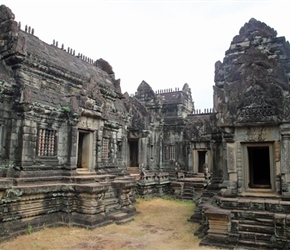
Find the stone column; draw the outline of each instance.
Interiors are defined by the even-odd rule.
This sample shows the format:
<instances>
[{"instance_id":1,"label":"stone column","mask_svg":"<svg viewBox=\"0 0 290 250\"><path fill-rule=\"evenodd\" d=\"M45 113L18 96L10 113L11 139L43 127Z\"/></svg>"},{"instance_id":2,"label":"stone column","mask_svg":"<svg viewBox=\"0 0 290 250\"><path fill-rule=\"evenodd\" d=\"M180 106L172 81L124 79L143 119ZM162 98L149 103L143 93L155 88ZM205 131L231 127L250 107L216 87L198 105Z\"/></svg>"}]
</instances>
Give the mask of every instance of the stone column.
<instances>
[{"instance_id":1,"label":"stone column","mask_svg":"<svg viewBox=\"0 0 290 250\"><path fill-rule=\"evenodd\" d=\"M193 151L191 145L189 146L188 159L188 170L189 172L193 172Z\"/></svg>"},{"instance_id":2,"label":"stone column","mask_svg":"<svg viewBox=\"0 0 290 250\"><path fill-rule=\"evenodd\" d=\"M163 135L161 132L160 136L159 147L159 171L163 171L163 142L162 144L163 139Z\"/></svg>"},{"instance_id":3,"label":"stone column","mask_svg":"<svg viewBox=\"0 0 290 250\"><path fill-rule=\"evenodd\" d=\"M216 135L214 139L215 139L212 143L212 153L213 151L212 158L213 167L212 172L213 174L211 183L209 187L211 189L218 189L222 186L221 185L223 178L223 144L221 140L221 134L217 135Z\"/></svg>"},{"instance_id":4,"label":"stone column","mask_svg":"<svg viewBox=\"0 0 290 250\"><path fill-rule=\"evenodd\" d=\"M227 161L227 172L228 176L227 187L227 193L231 195L233 194L237 194L237 184L238 178L237 174L236 161L236 150L235 143L227 143L227 155L226 153Z\"/></svg>"},{"instance_id":5,"label":"stone column","mask_svg":"<svg viewBox=\"0 0 290 250\"><path fill-rule=\"evenodd\" d=\"M24 118L22 122L22 126L19 129L19 131L23 130L19 137L19 145L21 145L21 166L23 167L32 165L35 161L35 157L37 148L36 149L37 137L37 127L36 123L37 122L31 121L29 116L28 119Z\"/></svg>"},{"instance_id":6,"label":"stone column","mask_svg":"<svg viewBox=\"0 0 290 250\"><path fill-rule=\"evenodd\" d=\"M66 166L68 167L65 167L69 170L76 170L77 166L77 145L78 129L76 125L72 125L68 124L67 127L67 149L67 154L68 158Z\"/></svg>"},{"instance_id":7,"label":"stone column","mask_svg":"<svg viewBox=\"0 0 290 250\"><path fill-rule=\"evenodd\" d=\"M102 127L101 129L97 131L97 156L96 169L98 169L101 163L102 155L102 142L103 134Z\"/></svg>"},{"instance_id":8,"label":"stone column","mask_svg":"<svg viewBox=\"0 0 290 250\"><path fill-rule=\"evenodd\" d=\"M290 149L290 127L286 127L288 128L282 128L281 131L281 189L282 197L286 199L290 199L290 153L289 155Z\"/></svg>"},{"instance_id":9,"label":"stone column","mask_svg":"<svg viewBox=\"0 0 290 250\"><path fill-rule=\"evenodd\" d=\"M112 137L111 142L112 146L111 151L112 157L111 161L113 164L117 164L117 135L116 131L112 131Z\"/></svg>"}]
</instances>

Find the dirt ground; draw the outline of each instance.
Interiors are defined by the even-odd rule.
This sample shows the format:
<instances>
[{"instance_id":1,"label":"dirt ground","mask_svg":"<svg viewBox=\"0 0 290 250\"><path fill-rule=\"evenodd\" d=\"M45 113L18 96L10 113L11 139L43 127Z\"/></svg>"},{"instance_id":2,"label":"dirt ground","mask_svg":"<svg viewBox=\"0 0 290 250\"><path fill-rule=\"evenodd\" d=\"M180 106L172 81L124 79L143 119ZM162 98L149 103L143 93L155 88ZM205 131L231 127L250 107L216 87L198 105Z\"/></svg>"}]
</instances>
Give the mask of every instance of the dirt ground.
<instances>
[{"instance_id":1,"label":"dirt ground","mask_svg":"<svg viewBox=\"0 0 290 250\"><path fill-rule=\"evenodd\" d=\"M203 250L215 248L198 247L199 239L194 236L194 232L199 225L186 221L193 213L194 204L187 202L178 201L156 198L149 200L137 200L136 208L139 213L135 216L135 220L123 225L112 224L107 226L90 230L73 227L62 227L48 228L28 234L19 236L12 240L0 244L0 249L7 250L19 250L34 249L49 250L47 249L60 250L67 249L74 250L78 249L111 250L168 250L172 249L177 250L203 249Z\"/></svg>"}]
</instances>

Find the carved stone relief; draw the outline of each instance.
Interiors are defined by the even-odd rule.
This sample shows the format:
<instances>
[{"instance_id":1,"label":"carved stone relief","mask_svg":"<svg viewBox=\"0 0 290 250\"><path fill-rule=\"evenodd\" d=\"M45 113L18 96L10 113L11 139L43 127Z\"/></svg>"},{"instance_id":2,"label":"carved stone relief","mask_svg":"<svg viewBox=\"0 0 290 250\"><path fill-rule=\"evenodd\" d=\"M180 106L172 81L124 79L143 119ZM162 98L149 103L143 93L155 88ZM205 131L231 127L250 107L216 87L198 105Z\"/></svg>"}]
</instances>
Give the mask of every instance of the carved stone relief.
<instances>
[{"instance_id":1,"label":"carved stone relief","mask_svg":"<svg viewBox=\"0 0 290 250\"><path fill-rule=\"evenodd\" d=\"M233 143L228 143L227 146L227 154L228 168L228 172L235 172L236 170L236 159L235 148L235 144Z\"/></svg>"}]
</instances>

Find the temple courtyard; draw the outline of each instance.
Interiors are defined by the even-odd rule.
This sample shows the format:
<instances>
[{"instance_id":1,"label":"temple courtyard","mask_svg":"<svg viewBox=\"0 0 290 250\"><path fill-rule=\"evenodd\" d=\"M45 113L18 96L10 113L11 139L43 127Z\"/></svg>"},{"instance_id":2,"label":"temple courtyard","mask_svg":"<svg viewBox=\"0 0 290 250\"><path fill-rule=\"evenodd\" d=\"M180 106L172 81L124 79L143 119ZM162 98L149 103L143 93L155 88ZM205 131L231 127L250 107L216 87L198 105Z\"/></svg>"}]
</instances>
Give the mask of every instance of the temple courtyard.
<instances>
[{"instance_id":1,"label":"temple courtyard","mask_svg":"<svg viewBox=\"0 0 290 250\"><path fill-rule=\"evenodd\" d=\"M33 228L27 228L26 234L17 237L1 244L0 249L6 250L15 249L39 249L43 250L54 249L83 249L106 250L123 249L121 250L138 249L153 249L159 250L176 249L182 250L197 249L215 249L213 248L202 247L198 245L200 241L194 234L195 230L198 228L198 224L189 222L185 219L191 216L195 205L192 202L157 198L151 199L137 199L136 208L139 213L135 216L133 221L127 223L122 225L111 224L107 226L98 228L91 230L75 227L63 227L45 228L39 231L34 232Z\"/></svg>"}]
</instances>

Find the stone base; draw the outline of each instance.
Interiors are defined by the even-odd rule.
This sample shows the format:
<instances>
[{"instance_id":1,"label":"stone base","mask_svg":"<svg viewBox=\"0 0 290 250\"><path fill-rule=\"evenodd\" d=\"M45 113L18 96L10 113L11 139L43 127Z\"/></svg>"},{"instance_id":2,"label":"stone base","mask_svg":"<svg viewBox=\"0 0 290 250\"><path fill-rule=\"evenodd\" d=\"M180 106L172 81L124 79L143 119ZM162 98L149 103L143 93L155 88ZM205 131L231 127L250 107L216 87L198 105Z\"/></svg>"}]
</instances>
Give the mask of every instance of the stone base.
<instances>
[{"instance_id":1,"label":"stone base","mask_svg":"<svg viewBox=\"0 0 290 250\"><path fill-rule=\"evenodd\" d=\"M200 234L205 235L200 244L202 245L220 247L224 249L236 249L239 247L249 249L254 249L258 248L265 249L289 249L290 243L289 239L290 235L289 231L290 223L290 218L289 214L290 210L290 201L284 201L277 196L276 199L252 197L238 197L232 198L216 196L208 203L199 205L203 222L201 227L204 229L208 227L206 234Z\"/></svg>"},{"instance_id":2,"label":"stone base","mask_svg":"<svg viewBox=\"0 0 290 250\"><path fill-rule=\"evenodd\" d=\"M136 183L133 178L123 177L119 177L92 175L79 176L62 178L52 176L39 179L37 183L37 178L18 178L9 180L6 178L0 179L0 241L2 241L20 234L38 230L44 227L65 225L78 226L88 228L93 228L106 225L122 219L111 217L112 213L122 212L123 216L123 222L127 221L136 213L136 209L132 205L132 201L131 197L134 197L134 190Z\"/></svg>"}]
</instances>

